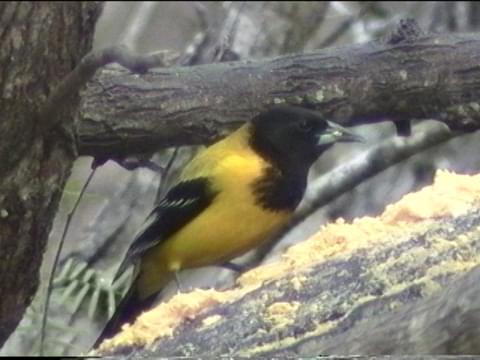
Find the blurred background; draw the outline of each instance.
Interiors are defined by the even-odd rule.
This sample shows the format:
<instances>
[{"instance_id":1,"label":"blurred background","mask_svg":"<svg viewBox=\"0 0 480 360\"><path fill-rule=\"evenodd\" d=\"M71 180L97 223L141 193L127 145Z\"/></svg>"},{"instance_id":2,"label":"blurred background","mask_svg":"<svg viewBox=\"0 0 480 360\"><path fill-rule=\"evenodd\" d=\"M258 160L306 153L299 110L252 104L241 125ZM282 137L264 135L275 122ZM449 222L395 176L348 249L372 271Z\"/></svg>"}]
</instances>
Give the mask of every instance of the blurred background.
<instances>
[{"instance_id":1,"label":"blurred background","mask_svg":"<svg viewBox=\"0 0 480 360\"><path fill-rule=\"evenodd\" d=\"M241 59L252 59L312 51L327 47L366 42L383 37L393 30L400 19L414 18L425 32L477 32L480 25L480 5L475 2L268 2L141 2L106 2L102 16L97 24L94 49L116 44L124 44L141 54L161 50L171 50L181 54L176 64L184 66ZM143 167L130 171L111 161L98 168L72 220L56 273L47 323L43 353L47 355L76 355L87 352L128 285L128 275L112 285L111 278L138 227L185 163L200 147L183 147L162 151L151 158L159 165L170 169L165 176ZM401 162L370 178L325 206L310 212L309 216L270 245L237 259L236 263L251 266L274 260L291 244L305 239L327 222L342 218L348 221L361 216L379 215L387 205L432 182L436 169L448 169L461 173L477 173L480 168L478 152L479 135L474 133L442 142ZM68 216L90 172L92 158L82 157L77 160L64 192L61 204L50 237L41 272L42 285L19 326L2 349L0 355L39 355L41 322L48 278L56 250ZM310 185L301 208L314 196L313 186L319 177L340 164L351 161L374 145L396 135L395 127L390 121L379 124L359 126L356 130L369 140L369 144L351 145L337 145L315 165L310 174ZM236 274L222 268L211 267L180 273L184 287L210 287L225 288L233 285ZM414 119L413 133L428 132L443 126L433 119ZM177 290L171 283L160 296L159 301L167 299Z\"/></svg>"}]
</instances>

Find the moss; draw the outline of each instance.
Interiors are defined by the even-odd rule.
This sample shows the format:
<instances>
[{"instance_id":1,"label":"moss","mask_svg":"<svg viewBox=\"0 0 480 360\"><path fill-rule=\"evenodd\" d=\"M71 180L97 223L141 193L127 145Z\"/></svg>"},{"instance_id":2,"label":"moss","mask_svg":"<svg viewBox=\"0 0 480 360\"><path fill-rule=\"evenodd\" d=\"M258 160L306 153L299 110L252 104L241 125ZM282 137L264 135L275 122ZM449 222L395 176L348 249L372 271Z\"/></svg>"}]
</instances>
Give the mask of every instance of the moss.
<instances>
[{"instance_id":1,"label":"moss","mask_svg":"<svg viewBox=\"0 0 480 360\"><path fill-rule=\"evenodd\" d=\"M274 98L273 101L274 104L281 104L286 102L285 99L279 98Z\"/></svg>"}]
</instances>

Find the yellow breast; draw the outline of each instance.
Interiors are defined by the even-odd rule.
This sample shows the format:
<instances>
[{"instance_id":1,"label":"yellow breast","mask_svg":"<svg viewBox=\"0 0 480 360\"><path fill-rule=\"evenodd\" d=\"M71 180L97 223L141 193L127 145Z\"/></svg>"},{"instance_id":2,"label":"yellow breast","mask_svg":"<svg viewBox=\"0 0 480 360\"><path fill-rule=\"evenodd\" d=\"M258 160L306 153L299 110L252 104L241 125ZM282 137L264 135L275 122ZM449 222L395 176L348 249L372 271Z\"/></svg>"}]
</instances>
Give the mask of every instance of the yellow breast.
<instances>
[{"instance_id":1,"label":"yellow breast","mask_svg":"<svg viewBox=\"0 0 480 360\"><path fill-rule=\"evenodd\" d=\"M193 177L205 176L211 179L213 188L218 194L208 209L180 230L165 243L163 252L168 253L168 261L172 270L174 269L209 265L229 260L258 246L287 221L291 212L275 212L262 208L254 197L252 186L264 173L269 164L247 145L249 126L245 125L229 137L208 148L191 162L181 175L181 180L187 180Z\"/></svg>"},{"instance_id":2,"label":"yellow breast","mask_svg":"<svg viewBox=\"0 0 480 360\"><path fill-rule=\"evenodd\" d=\"M257 204L252 191L252 183L262 171L262 164L252 162L243 157L235 155L224 159L219 165L222 175L215 178L214 188L218 187L222 189L207 210L184 227L165 243L164 249L169 255L169 261L171 268L183 268L209 265L229 260L260 245L262 241L267 239L278 227L284 224L290 215L286 212L275 212L264 209Z\"/></svg>"}]
</instances>

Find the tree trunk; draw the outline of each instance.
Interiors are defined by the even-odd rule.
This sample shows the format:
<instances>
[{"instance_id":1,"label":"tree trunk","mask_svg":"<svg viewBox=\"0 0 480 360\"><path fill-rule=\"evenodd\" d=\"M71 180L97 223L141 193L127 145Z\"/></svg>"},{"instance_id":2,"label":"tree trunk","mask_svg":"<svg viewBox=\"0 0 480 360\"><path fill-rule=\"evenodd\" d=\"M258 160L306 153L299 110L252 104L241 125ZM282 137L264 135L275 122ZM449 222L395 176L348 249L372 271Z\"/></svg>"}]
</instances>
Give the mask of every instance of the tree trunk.
<instances>
[{"instance_id":1,"label":"tree trunk","mask_svg":"<svg viewBox=\"0 0 480 360\"><path fill-rule=\"evenodd\" d=\"M62 191L76 153L70 134L78 106L77 94L66 102L58 105L55 115L61 118L62 129L52 129L45 126L38 114L49 94L62 78L71 71L82 57L91 47L95 23L101 11L101 4L97 2L2 2L0 6L0 94L0 106L2 117L0 124L0 292L5 295L0 297L0 347L15 328L38 287L40 266L46 242Z\"/></svg>"}]
</instances>

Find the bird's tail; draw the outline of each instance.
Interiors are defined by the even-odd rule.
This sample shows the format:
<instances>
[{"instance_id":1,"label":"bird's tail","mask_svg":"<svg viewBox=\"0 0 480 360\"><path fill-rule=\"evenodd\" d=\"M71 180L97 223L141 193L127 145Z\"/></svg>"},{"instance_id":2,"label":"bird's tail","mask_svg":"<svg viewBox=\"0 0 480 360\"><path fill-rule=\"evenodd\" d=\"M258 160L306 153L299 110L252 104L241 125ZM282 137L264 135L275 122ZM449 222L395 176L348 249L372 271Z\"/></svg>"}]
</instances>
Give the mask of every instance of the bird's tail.
<instances>
[{"instance_id":1,"label":"bird's tail","mask_svg":"<svg viewBox=\"0 0 480 360\"><path fill-rule=\"evenodd\" d=\"M98 347L104 340L112 337L120 331L123 324L128 323L132 323L141 312L146 310L153 305L157 294L155 294L141 301L138 295L137 288L134 283L130 289L116 308L114 315L108 320L103 330L92 347L93 350Z\"/></svg>"},{"instance_id":2,"label":"bird's tail","mask_svg":"<svg viewBox=\"0 0 480 360\"><path fill-rule=\"evenodd\" d=\"M92 347L97 348L103 340L112 337L120 331L123 324L128 323L133 323L140 314L152 307L158 295L172 278L172 273L168 271L163 262L157 263L150 261L146 261L142 269L138 268L134 270L135 274L130 288L117 307L113 316L107 322L103 330Z\"/></svg>"}]
</instances>

